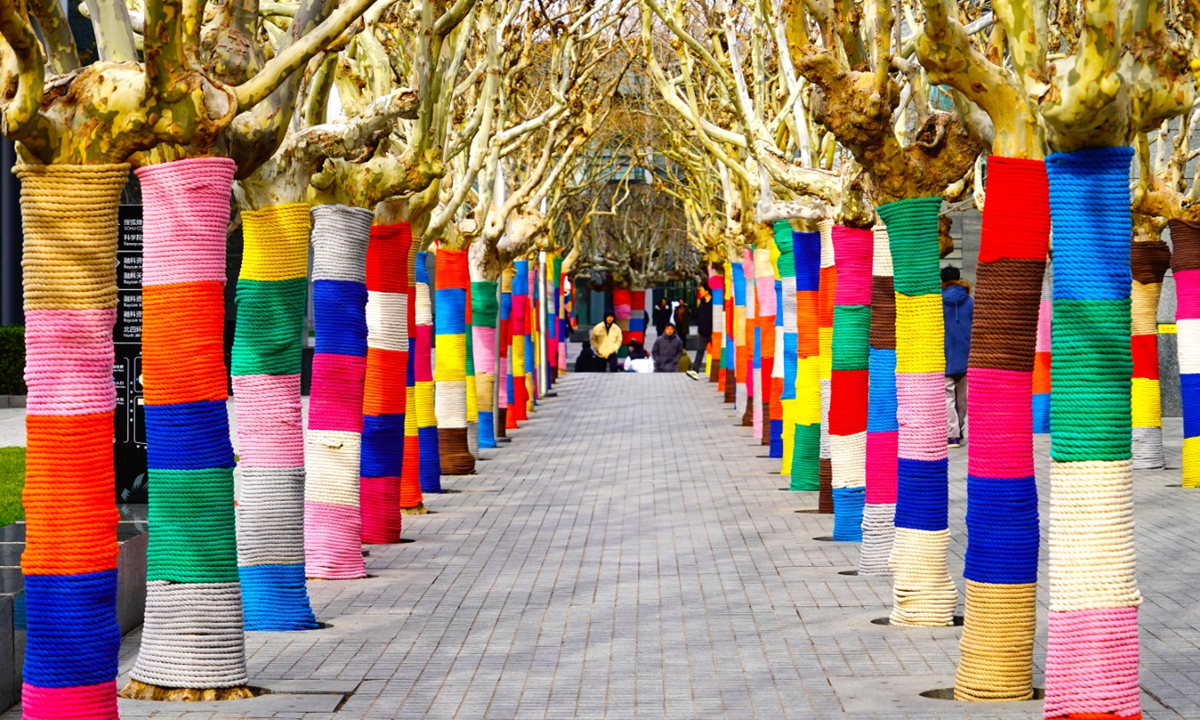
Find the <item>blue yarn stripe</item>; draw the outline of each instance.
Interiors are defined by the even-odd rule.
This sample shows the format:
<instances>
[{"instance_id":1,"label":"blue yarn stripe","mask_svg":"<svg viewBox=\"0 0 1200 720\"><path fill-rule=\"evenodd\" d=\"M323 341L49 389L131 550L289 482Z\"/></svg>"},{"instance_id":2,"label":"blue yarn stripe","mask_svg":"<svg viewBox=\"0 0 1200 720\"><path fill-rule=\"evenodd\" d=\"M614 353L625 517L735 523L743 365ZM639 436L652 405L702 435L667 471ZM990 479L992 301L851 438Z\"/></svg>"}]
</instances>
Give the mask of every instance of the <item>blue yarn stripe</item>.
<instances>
[{"instance_id":1,"label":"blue yarn stripe","mask_svg":"<svg viewBox=\"0 0 1200 720\"><path fill-rule=\"evenodd\" d=\"M465 324L466 294L465 290L458 288L447 288L445 289L437 289L434 294L435 306L435 327L434 331L436 335L465 335L466 322Z\"/></svg>"},{"instance_id":2,"label":"blue yarn stripe","mask_svg":"<svg viewBox=\"0 0 1200 720\"><path fill-rule=\"evenodd\" d=\"M783 337L783 351L784 373L781 400L796 399L796 387L798 356L798 337L796 332L789 332L785 330Z\"/></svg>"},{"instance_id":3,"label":"blue yarn stripe","mask_svg":"<svg viewBox=\"0 0 1200 720\"><path fill-rule=\"evenodd\" d=\"M762 328L759 326L754 327L753 346L753 369L762 369ZM763 383L764 386L770 383L768 378L767 383ZM766 388L764 387L764 393L766 393Z\"/></svg>"},{"instance_id":4,"label":"blue yarn stripe","mask_svg":"<svg viewBox=\"0 0 1200 720\"><path fill-rule=\"evenodd\" d=\"M1182 435L1186 438L1200 436L1200 374L1180 374L1183 418L1184 423Z\"/></svg>"},{"instance_id":5,"label":"blue yarn stripe","mask_svg":"<svg viewBox=\"0 0 1200 720\"><path fill-rule=\"evenodd\" d=\"M512 284L512 293L515 295L529 295L528 268L528 260L516 260L514 263L514 274Z\"/></svg>"},{"instance_id":6,"label":"blue yarn stripe","mask_svg":"<svg viewBox=\"0 0 1200 720\"><path fill-rule=\"evenodd\" d=\"M770 422L770 435L769 458L783 458L783 441L782 437L783 431L783 419L772 419Z\"/></svg>"},{"instance_id":7,"label":"blue yarn stripe","mask_svg":"<svg viewBox=\"0 0 1200 720\"><path fill-rule=\"evenodd\" d=\"M419 452L419 480L422 493L438 493L442 492L440 483L441 471L438 441L438 428L434 426L418 428Z\"/></svg>"},{"instance_id":8,"label":"blue yarn stripe","mask_svg":"<svg viewBox=\"0 0 1200 720\"><path fill-rule=\"evenodd\" d=\"M478 437L479 447L485 449L489 449L498 447L495 441L494 428L494 419L492 411L479 411L478 416Z\"/></svg>"},{"instance_id":9,"label":"blue yarn stripe","mask_svg":"<svg viewBox=\"0 0 1200 720\"><path fill-rule=\"evenodd\" d=\"M865 501L865 487L857 488L834 488L832 492L834 508L834 522L833 537L834 541L858 542L862 540L862 525L863 509Z\"/></svg>"},{"instance_id":10,"label":"blue yarn stripe","mask_svg":"<svg viewBox=\"0 0 1200 720\"><path fill-rule=\"evenodd\" d=\"M783 306L782 281L777 279L774 283L776 312L775 317L775 327L783 327L784 323L783 318L784 313Z\"/></svg>"},{"instance_id":11,"label":"blue yarn stripe","mask_svg":"<svg viewBox=\"0 0 1200 720\"><path fill-rule=\"evenodd\" d=\"M502 293L501 295L499 309L499 320L511 320L512 302L512 297L511 293Z\"/></svg>"},{"instance_id":12,"label":"blue yarn stripe","mask_svg":"<svg viewBox=\"0 0 1200 720\"><path fill-rule=\"evenodd\" d=\"M148 467L152 469L173 470L196 470L218 468L233 468L235 464L233 450L229 436L228 412L225 401L216 400L169 405L145 405Z\"/></svg>"},{"instance_id":13,"label":"blue yarn stripe","mask_svg":"<svg viewBox=\"0 0 1200 720\"><path fill-rule=\"evenodd\" d=\"M901 457L898 461L898 489L895 522L895 527L919 530L939 531L948 529L948 459L942 459L934 461L909 459Z\"/></svg>"},{"instance_id":14,"label":"blue yarn stripe","mask_svg":"<svg viewBox=\"0 0 1200 720\"><path fill-rule=\"evenodd\" d=\"M367 478L400 477L402 471L403 459L405 414L389 414L380 416L365 416L362 437L360 475Z\"/></svg>"},{"instance_id":15,"label":"blue yarn stripe","mask_svg":"<svg viewBox=\"0 0 1200 720\"><path fill-rule=\"evenodd\" d=\"M1033 434L1048 434L1051 430L1050 420L1051 414L1051 393L1041 393L1032 395Z\"/></svg>"},{"instance_id":16,"label":"blue yarn stripe","mask_svg":"<svg viewBox=\"0 0 1200 720\"><path fill-rule=\"evenodd\" d=\"M875 433L882 432L897 432L899 428L897 417L898 402L895 376L897 359L895 350L869 347L869 391L867 432Z\"/></svg>"},{"instance_id":17,"label":"blue yarn stripe","mask_svg":"<svg viewBox=\"0 0 1200 720\"><path fill-rule=\"evenodd\" d=\"M249 631L295 631L315 629L318 625L310 606L306 588L305 568L304 564L286 565L277 564L240 567L239 572L243 600L244 622L245 629Z\"/></svg>"},{"instance_id":18,"label":"blue yarn stripe","mask_svg":"<svg viewBox=\"0 0 1200 720\"><path fill-rule=\"evenodd\" d=\"M796 288L798 292L819 292L820 278L820 263L821 241L819 232L793 232L793 252L795 268Z\"/></svg>"},{"instance_id":19,"label":"blue yarn stripe","mask_svg":"<svg viewBox=\"0 0 1200 720\"><path fill-rule=\"evenodd\" d=\"M1037 583L1039 536L1038 498L1035 478L1002 479L982 478L968 475L967 482L968 495L966 521L968 532L964 577L973 581L997 584Z\"/></svg>"},{"instance_id":20,"label":"blue yarn stripe","mask_svg":"<svg viewBox=\"0 0 1200 720\"><path fill-rule=\"evenodd\" d=\"M416 274L415 283L418 284L422 283L426 284L430 284L430 278L428 270L428 252L424 251L420 251L417 256L416 267Z\"/></svg>"},{"instance_id":21,"label":"blue yarn stripe","mask_svg":"<svg viewBox=\"0 0 1200 720\"><path fill-rule=\"evenodd\" d=\"M24 682L43 688L62 688L112 682L118 673L118 657L121 638L116 616L117 574L116 569L76 575L29 575L25 577L26 613L27 629L24 662Z\"/></svg>"},{"instance_id":22,"label":"blue yarn stripe","mask_svg":"<svg viewBox=\"0 0 1200 720\"><path fill-rule=\"evenodd\" d=\"M367 291L364 284L350 281L318 280L313 282L313 309L315 326L322 329L315 336L315 352L321 354L332 354L365 357L367 353L367 330L365 310L367 299Z\"/></svg>"}]
</instances>

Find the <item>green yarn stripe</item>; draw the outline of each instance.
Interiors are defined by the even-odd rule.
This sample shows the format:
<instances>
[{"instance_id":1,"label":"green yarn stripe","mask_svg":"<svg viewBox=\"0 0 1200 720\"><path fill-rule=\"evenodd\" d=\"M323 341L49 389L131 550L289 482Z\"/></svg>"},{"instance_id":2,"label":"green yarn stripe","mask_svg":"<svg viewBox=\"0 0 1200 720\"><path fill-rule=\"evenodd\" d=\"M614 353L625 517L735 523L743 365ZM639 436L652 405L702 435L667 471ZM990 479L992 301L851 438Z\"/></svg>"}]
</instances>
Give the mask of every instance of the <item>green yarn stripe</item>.
<instances>
[{"instance_id":1,"label":"green yarn stripe","mask_svg":"<svg viewBox=\"0 0 1200 720\"><path fill-rule=\"evenodd\" d=\"M804 425L797 424L795 427L790 491L814 491L819 490L820 445L821 429L820 424Z\"/></svg>"},{"instance_id":2,"label":"green yarn stripe","mask_svg":"<svg viewBox=\"0 0 1200 720\"><path fill-rule=\"evenodd\" d=\"M1133 368L1129 341L1131 300L1127 298L1118 300L1055 300L1053 310L1054 331L1051 350L1051 369L1053 380L1051 398L1051 458L1061 462L1127 460L1131 458L1131 377Z\"/></svg>"},{"instance_id":3,"label":"green yarn stripe","mask_svg":"<svg viewBox=\"0 0 1200 720\"><path fill-rule=\"evenodd\" d=\"M215 583L239 581L234 526L233 468L196 470L149 469L149 540L147 554L147 581L161 580L190 583L210 582Z\"/></svg>"},{"instance_id":4,"label":"green yarn stripe","mask_svg":"<svg viewBox=\"0 0 1200 720\"><path fill-rule=\"evenodd\" d=\"M239 280L236 293L237 317L232 356L231 374L236 376L249 375L292 375L301 373L301 344L308 280L303 277L282 281Z\"/></svg>"},{"instance_id":5,"label":"green yarn stripe","mask_svg":"<svg viewBox=\"0 0 1200 720\"><path fill-rule=\"evenodd\" d=\"M793 231L790 223L786 221L776 221L773 226L774 240L780 253L777 264L779 273L782 278L795 277L795 268L793 238Z\"/></svg>"},{"instance_id":6,"label":"green yarn stripe","mask_svg":"<svg viewBox=\"0 0 1200 720\"><path fill-rule=\"evenodd\" d=\"M473 281L471 285L472 301L472 325L483 327L497 327L498 308L497 281Z\"/></svg>"},{"instance_id":7,"label":"green yarn stripe","mask_svg":"<svg viewBox=\"0 0 1200 720\"><path fill-rule=\"evenodd\" d=\"M938 216L942 203L941 197L901 200L878 207L878 213L886 225L893 264L895 291L911 297L941 292L939 245L937 241L939 234Z\"/></svg>"},{"instance_id":8,"label":"green yarn stripe","mask_svg":"<svg viewBox=\"0 0 1200 720\"><path fill-rule=\"evenodd\" d=\"M834 306L832 349L832 370L860 370L869 368L869 341L871 314L871 306L856 305L852 306Z\"/></svg>"}]
</instances>

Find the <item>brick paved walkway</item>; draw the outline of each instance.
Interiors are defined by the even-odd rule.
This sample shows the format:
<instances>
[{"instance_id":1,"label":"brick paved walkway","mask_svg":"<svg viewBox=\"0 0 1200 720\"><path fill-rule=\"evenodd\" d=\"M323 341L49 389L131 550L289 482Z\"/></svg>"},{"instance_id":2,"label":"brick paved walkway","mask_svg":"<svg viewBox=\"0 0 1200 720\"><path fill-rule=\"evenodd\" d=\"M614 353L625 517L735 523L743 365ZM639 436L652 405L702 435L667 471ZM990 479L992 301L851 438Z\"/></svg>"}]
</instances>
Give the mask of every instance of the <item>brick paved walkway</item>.
<instances>
[{"instance_id":1,"label":"brick paved walkway","mask_svg":"<svg viewBox=\"0 0 1200 720\"><path fill-rule=\"evenodd\" d=\"M509 446L488 453L477 476L443 480L452 493L426 499L436 515L405 519L405 545L371 547L366 581L309 583L317 615L332 628L297 634L250 633L247 643L253 681L278 693L236 703L187 705L122 701L123 718L650 718L1041 718L1040 702L975 706L921 697L919 692L953 685L958 629L889 629L869 622L890 612L890 580L839 575L857 564L857 546L812 540L831 531L832 518L794 511L815 506L815 495L779 491L784 483L748 430L732 427L741 414L720 403L714 386L680 376L576 375L568 377ZM1141 562L1144 712L1154 720L1200 719L1200 563L1196 563L1200 494L1165 487L1179 478L1176 469L1137 478L1138 549ZM966 448L952 451L951 572L961 577ZM1179 468L1179 422L1168 426L1171 467ZM132 666L137 633L127 637L122 669ZM1039 438L1039 473L1046 471L1048 439ZM1044 606L1037 655L1044 656Z\"/></svg>"}]
</instances>

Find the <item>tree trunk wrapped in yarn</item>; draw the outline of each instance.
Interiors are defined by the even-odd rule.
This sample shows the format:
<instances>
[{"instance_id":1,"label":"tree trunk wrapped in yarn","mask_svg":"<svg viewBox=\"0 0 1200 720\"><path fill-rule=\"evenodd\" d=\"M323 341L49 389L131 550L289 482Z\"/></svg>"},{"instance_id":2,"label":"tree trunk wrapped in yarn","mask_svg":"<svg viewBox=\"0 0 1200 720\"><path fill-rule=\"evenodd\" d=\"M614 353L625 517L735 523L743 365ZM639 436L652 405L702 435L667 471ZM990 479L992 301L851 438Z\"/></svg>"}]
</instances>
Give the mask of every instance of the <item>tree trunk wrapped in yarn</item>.
<instances>
[{"instance_id":1,"label":"tree trunk wrapped in yarn","mask_svg":"<svg viewBox=\"0 0 1200 720\"><path fill-rule=\"evenodd\" d=\"M437 428L442 473L449 475L469 475L475 472L475 458L470 452L467 441L466 338L467 291L470 282L467 252L442 248L436 253L437 273L435 328L437 343L435 380Z\"/></svg>"},{"instance_id":2,"label":"tree trunk wrapped in yarn","mask_svg":"<svg viewBox=\"0 0 1200 720\"><path fill-rule=\"evenodd\" d=\"M538 356L539 338L537 302L537 261L527 271L528 282L527 286L528 290L526 298L525 369L525 402L526 418L533 412L535 403L538 396L538 377L540 360Z\"/></svg>"},{"instance_id":3,"label":"tree trunk wrapped in yarn","mask_svg":"<svg viewBox=\"0 0 1200 720\"><path fill-rule=\"evenodd\" d=\"M818 320L820 296L821 258L821 240L818 232L792 232L796 293L796 321L790 326L796 330L795 400L792 413L794 419L791 476L791 489L805 491L819 491L822 473L821 448L821 409L822 405L820 339Z\"/></svg>"},{"instance_id":4,"label":"tree trunk wrapped in yarn","mask_svg":"<svg viewBox=\"0 0 1200 720\"><path fill-rule=\"evenodd\" d=\"M616 324L622 331L622 344L627 346L632 338L631 333L630 321L632 316L632 296L628 288L614 288L612 292L612 310ZM514 297L517 293L516 288L514 288Z\"/></svg>"},{"instance_id":5,"label":"tree trunk wrapped in yarn","mask_svg":"<svg viewBox=\"0 0 1200 720\"><path fill-rule=\"evenodd\" d=\"M321 205L313 208L312 265L315 346L307 432L305 438L306 483L305 492L305 542L307 576L322 579L352 579L366 576L361 550L360 484L364 394L368 351L366 257L374 213L368 210L340 205Z\"/></svg>"},{"instance_id":6,"label":"tree trunk wrapped in yarn","mask_svg":"<svg viewBox=\"0 0 1200 720\"><path fill-rule=\"evenodd\" d=\"M439 437L435 407L435 392L432 360L433 356L432 348L434 335L432 293L428 267L429 254L423 251L417 254L415 278L416 294L416 326L415 365L414 369L419 463L419 478L421 493L441 493L440 477L442 473L440 460Z\"/></svg>"},{"instance_id":7,"label":"tree trunk wrapped in yarn","mask_svg":"<svg viewBox=\"0 0 1200 720\"><path fill-rule=\"evenodd\" d=\"M725 281L723 269L719 266L715 268L710 265L708 281L711 295L712 323L712 332L710 345L706 355L710 382L717 383L719 393L724 391L724 375L721 371L721 365L725 323Z\"/></svg>"},{"instance_id":8,"label":"tree trunk wrapped in yarn","mask_svg":"<svg viewBox=\"0 0 1200 720\"><path fill-rule=\"evenodd\" d=\"M1033 697L1032 675L1039 541L1038 508L1033 456L1031 391L1039 309L1050 229L1050 218L1045 164L1039 160L990 157L988 163L988 193L983 216L968 372L971 384L967 405L973 434L968 449L968 478L965 623L960 644L961 657L955 687L955 699L982 701L1026 700Z\"/></svg>"},{"instance_id":9,"label":"tree trunk wrapped in yarn","mask_svg":"<svg viewBox=\"0 0 1200 720\"><path fill-rule=\"evenodd\" d=\"M301 406L301 360L308 285L308 251L311 220L308 203L293 203L242 212L244 248L236 295L237 317L231 360L231 372L237 421L240 480L236 513L239 574L242 588L246 629L278 632L317 628L306 588L304 545L304 439Z\"/></svg>"},{"instance_id":10,"label":"tree trunk wrapped in yarn","mask_svg":"<svg viewBox=\"0 0 1200 720\"><path fill-rule=\"evenodd\" d=\"M1177 353L1180 376L1183 421L1182 486L1186 488L1200 488L1200 223L1181 220L1170 220L1169 225L1173 246L1171 265L1176 291L1177 304L1176 311Z\"/></svg>"},{"instance_id":11,"label":"tree trunk wrapped in yarn","mask_svg":"<svg viewBox=\"0 0 1200 720\"><path fill-rule=\"evenodd\" d=\"M565 363L560 365L560 343L562 342L560 317L562 298L562 258L553 253L548 260L548 300L546 314L547 318L548 340L547 354L550 366L547 387L552 388L558 377L560 370L565 368Z\"/></svg>"},{"instance_id":12,"label":"tree trunk wrapped in yarn","mask_svg":"<svg viewBox=\"0 0 1200 720\"><path fill-rule=\"evenodd\" d=\"M526 383L526 355L528 328L528 295L529 291L528 272L528 260L516 260L513 264L512 289L512 340L510 354L512 384L506 420L508 429L519 429L519 423L527 419L528 387ZM627 329L628 321L628 312L622 330Z\"/></svg>"},{"instance_id":13,"label":"tree trunk wrapped in yarn","mask_svg":"<svg viewBox=\"0 0 1200 720\"><path fill-rule=\"evenodd\" d=\"M498 416L494 419L496 438L505 437L508 424L508 406L512 400L514 393L511 352L512 340L512 286L514 271L510 266L502 272L500 284L499 317L499 345L497 379L500 384L498 395Z\"/></svg>"},{"instance_id":14,"label":"tree trunk wrapped in yarn","mask_svg":"<svg viewBox=\"0 0 1200 720\"><path fill-rule=\"evenodd\" d=\"M25 585L25 643L22 695L24 717L39 720L68 718L117 719L116 682L121 637L116 615L117 581L117 512L114 493L113 438L115 400L113 331L117 310L116 258L118 202L130 168L125 164L84 166L18 164L15 171L21 181L25 331L25 379L28 389L26 413L25 549L21 559Z\"/></svg>"},{"instance_id":15,"label":"tree trunk wrapped in yarn","mask_svg":"<svg viewBox=\"0 0 1200 720\"><path fill-rule=\"evenodd\" d=\"M1129 182L1132 148L1113 147L1054 154L1047 158L1055 263L1052 353L1053 389L1050 485L1049 588L1045 714L1046 718L1136 716L1140 713L1137 608L1141 601L1135 569L1131 450L1130 240L1132 231Z\"/></svg>"},{"instance_id":16,"label":"tree trunk wrapped in yarn","mask_svg":"<svg viewBox=\"0 0 1200 720\"><path fill-rule=\"evenodd\" d=\"M774 288L775 278L769 249L761 248L754 251L752 260L756 286L755 291L756 300L757 364L755 391L760 407L756 410L757 436L761 437L762 445L770 447L773 435L771 426L773 397L772 392L772 374L774 370L776 309L777 301Z\"/></svg>"},{"instance_id":17,"label":"tree trunk wrapped in yarn","mask_svg":"<svg viewBox=\"0 0 1200 720\"><path fill-rule=\"evenodd\" d=\"M774 336L774 355L772 359L770 375L771 383L769 446L768 457L773 458L784 458L784 436L785 414L782 399L784 380L784 370L786 362L784 297L783 284L779 263L781 255L779 244L781 236L790 244L792 235L791 225L784 221L776 221L773 225L773 236L770 248L770 258L772 270L775 313L773 330ZM789 463L792 455L788 454L787 458ZM792 267L794 272L794 260Z\"/></svg>"},{"instance_id":18,"label":"tree trunk wrapped in yarn","mask_svg":"<svg viewBox=\"0 0 1200 720\"><path fill-rule=\"evenodd\" d=\"M746 404L742 418L742 426L752 427L756 436L760 433L761 415L759 415L759 424L755 423L756 409L754 384L755 385L756 314L754 270L752 249L743 249L741 265L736 266L742 276L742 310L743 316L740 321L742 343L740 344L737 362L738 377L742 380L746 394Z\"/></svg>"},{"instance_id":19,"label":"tree trunk wrapped in yarn","mask_svg":"<svg viewBox=\"0 0 1200 720\"><path fill-rule=\"evenodd\" d=\"M797 283L793 233L791 226L786 220L775 222L773 229L773 243L776 249L776 268L780 277L781 301L779 308L781 348L781 360L776 371L780 378L781 431L781 474L791 478L790 490L804 490L804 485L798 485L794 478L793 465L797 455L795 445L797 434L797 371L801 368L798 357L797 319L798 315L797 305L799 296L796 291Z\"/></svg>"},{"instance_id":20,"label":"tree trunk wrapped in yarn","mask_svg":"<svg viewBox=\"0 0 1200 720\"><path fill-rule=\"evenodd\" d=\"M733 339L730 349L730 379L734 382L727 382L726 388L727 396L732 395L736 404L737 390L738 384L744 382L746 374L747 341L748 337L746 330L747 312L747 285L744 264L739 260L728 264L730 280L734 289L734 312L730 319L730 328ZM742 426L748 426L746 412L750 410L749 402L743 411Z\"/></svg>"},{"instance_id":21,"label":"tree trunk wrapped in yarn","mask_svg":"<svg viewBox=\"0 0 1200 720\"><path fill-rule=\"evenodd\" d=\"M725 262L724 267L724 286L726 290L726 297L724 318L725 338L723 343L721 367L723 379L719 385L725 403L736 404L736 383L737 379L736 366L739 319L737 300L737 290L734 278L734 263Z\"/></svg>"},{"instance_id":22,"label":"tree trunk wrapped in yarn","mask_svg":"<svg viewBox=\"0 0 1200 720\"><path fill-rule=\"evenodd\" d=\"M821 419L818 512L822 514L834 513L832 489L832 457L829 432L829 417L831 398L833 317L837 280L834 249L832 242L832 221L824 220L819 223L820 251L820 284L818 304L821 404Z\"/></svg>"},{"instance_id":23,"label":"tree trunk wrapped in yarn","mask_svg":"<svg viewBox=\"0 0 1200 720\"><path fill-rule=\"evenodd\" d=\"M474 354L476 395L478 403L479 447L485 449L498 447L495 440L495 421L492 405L496 380L496 361L495 352L498 314L497 285L496 281L473 281L471 291L473 348Z\"/></svg>"},{"instance_id":24,"label":"tree trunk wrapped in yarn","mask_svg":"<svg viewBox=\"0 0 1200 720\"><path fill-rule=\"evenodd\" d=\"M476 374L474 360L473 310L472 287L468 273L468 280L466 284L465 331L466 348L465 359L467 421L467 448L473 458L479 458L479 411L476 382Z\"/></svg>"},{"instance_id":25,"label":"tree trunk wrapped in yarn","mask_svg":"<svg viewBox=\"0 0 1200 720\"><path fill-rule=\"evenodd\" d=\"M1051 331L1053 312L1053 263L1048 259L1042 285L1042 291L1038 314L1037 336L1032 381L1032 413L1033 433L1038 434L1050 434L1051 380Z\"/></svg>"},{"instance_id":26,"label":"tree trunk wrapped in yarn","mask_svg":"<svg viewBox=\"0 0 1200 720\"><path fill-rule=\"evenodd\" d=\"M413 240L409 222L372 226L366 257L367 321L367 359L363 405L364 427L362 440L360 494L361 539L363 543L399 543L402 526L400 497L404 457L407 389L401 379L406 377L409 357L408 307L408 258Z\"/></svg>"},{"instance_id":27,"label":"tree trunk wrapped in yarn","mask_svg":"<svg viewBox=\"0 0 1200 720\"><path fill-rule=\"evenodd\" d=\"M947 571L948 529L948 471L944 385L944 332L939 271L939 233L938 216L942 201L937 197L897 201L877 208L887 230L893 265L896 308L896 372L898 433L897 490L894 542L889 564L893 577L894 607L890 617L893 625L950 626L957 601L957 590Z\"/></svg>"},{"instance_id":28,"label":"tree trunk wrapped in yarn","mask_svg":"<svg viewBox=\"0 0 1200 720\"><path fill-rule=\"evenodd\" d=\"M873 235L871 230L834 226L830 234L835 249L837 278L833 324L829 424L834 522L833 537L835 541L858 542L862 540L862 521L866 479L866 438L868 405L869 343L872 287Z\"/></svg>"},{"instance_id":29,"label":"tree trunk wrapped in yarn","mask_svg":"<svg viewBox=\"0 0 1200 720\"><path fill-rule=\"evenodd\" d=\"M874 231L869 349L869 391L866 445L866 486L864 500L859 568L859 575L884 576L891 574L888 565L895 534L894 520L897 491L897 449L898 435L896 374L896 305L890 247L886 226L876 224Z\"/></svg>"},{"instance_id":30,"label":"tree trunk wrapped in yarn","mask_svg":"<svg viewBox=\"0 0 1200 720\"><path fill-rule=\"evenodd\" d=\"M1171 252L1167 244L1160 240L1143 241L1135 239L1131 245L1131 271L1133 279L1131 289L1131 351L1133 362L1133 375L1131 388L1132 440L1133 469L1160 469L1165 466L1162 440L1162 421L1157 334L1158 330L1158 308L1164 275L1170 266Z\"/></svg>"},{"instance_id":31,"label":"tree trunk wrapped in yarn","mask_svg":"<svg viewBox=\"0 0 1200 720\"><path fill-rule=\"evenodd\" d=\"M244 687L247 683L241 591L237 563L233 483L234 455L229 436L226 372L223 349L226 236L235 163L223 157L182 160L138 169L144 205L143 237L142 362L148 466L150 538L147 553L147 591L142 643L130 679L161 688L215 689Z\"/></svg>"},{"instance_id":32,"label":"tree trunk wrapped in yarn","mask_svg":"<svg viewBox=\"0 0 1200 720\"><path fill-rule=\"evenodd\" d=\"M417 382L416 377L417 355L417 290L415 280L417 273L417 264L420 248L420 242L412 242L409 247L407 259L407 316L408 352L405 379L405 399L404 444L401 474L399 502L402 514L419 515L428 513L423 504L420 475L421 456L417 412Z\"/></svg>"}]
</instances>

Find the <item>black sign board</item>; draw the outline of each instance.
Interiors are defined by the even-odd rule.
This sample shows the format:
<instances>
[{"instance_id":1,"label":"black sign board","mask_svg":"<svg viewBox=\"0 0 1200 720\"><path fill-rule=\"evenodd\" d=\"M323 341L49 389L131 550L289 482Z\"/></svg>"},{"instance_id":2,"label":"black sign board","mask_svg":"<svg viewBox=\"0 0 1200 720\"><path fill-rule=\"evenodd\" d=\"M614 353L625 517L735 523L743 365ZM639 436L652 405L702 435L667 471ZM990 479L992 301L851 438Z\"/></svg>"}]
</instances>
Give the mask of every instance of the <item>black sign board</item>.
<instances>
[{"instance_id":1,"label":"black sign board","mask_svg":"<svg viewBox=\"0 0 1200 720\"><path fill-rule=\"evenodd\" d=\"M119 212L117 266L118 303L114 337L115 354L114 375L117 396L114 429L114 457L116 484L116 498L119 503L144 504L148 502L147 463L144 408L142 400L141 371L142 295L142 205L120 205Z\"/></svg>"}]
</instances>

